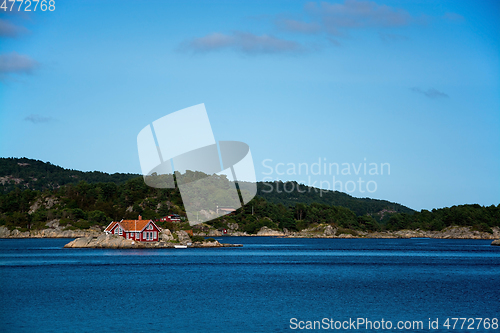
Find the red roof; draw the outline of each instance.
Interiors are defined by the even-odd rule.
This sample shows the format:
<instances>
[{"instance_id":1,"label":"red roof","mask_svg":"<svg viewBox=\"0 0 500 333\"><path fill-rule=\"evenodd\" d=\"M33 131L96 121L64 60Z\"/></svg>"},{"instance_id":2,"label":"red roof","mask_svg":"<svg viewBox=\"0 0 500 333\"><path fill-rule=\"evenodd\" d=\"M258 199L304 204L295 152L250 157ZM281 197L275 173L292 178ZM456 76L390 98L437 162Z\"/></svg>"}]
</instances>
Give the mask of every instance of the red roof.
<instances>
[{"instance_id":1,"label":"red roof","mask_svg":"<svg viewBox=\"0 0 500 333\"><path fill-rule=\"evenodd\" d=\"M116 225L119 222L114 222L114 221L112 222L108 225L104 231L106 232L110 232Z\"/></svg>"},{"instance_id":2,"label":"red roof","mask_svg":"<svg viewBox=\"0 0 500 333\"><path fill-rule=\"evenodd\" d=\"M111 232L116 225L118 224L122 228L124 232L140 232L144 230L149 223L151 223L157 230L161 230L160 229L152 220L144 220L140 219L142 220L122 220L118 222L111 222L105 230L105 232Z\"/></svg>"}]
</instances>

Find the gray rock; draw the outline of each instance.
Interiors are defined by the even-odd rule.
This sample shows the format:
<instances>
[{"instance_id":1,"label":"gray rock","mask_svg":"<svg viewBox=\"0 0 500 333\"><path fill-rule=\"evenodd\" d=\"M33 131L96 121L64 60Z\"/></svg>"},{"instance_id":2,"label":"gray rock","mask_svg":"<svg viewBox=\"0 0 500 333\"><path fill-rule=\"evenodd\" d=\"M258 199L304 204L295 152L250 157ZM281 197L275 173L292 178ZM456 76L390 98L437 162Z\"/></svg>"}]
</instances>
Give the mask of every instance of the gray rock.
<instances>
[{"instance_id":1,"label":"gray rock","mask_svg":"<svg viewBox=\"0 0 500 333\"><path fill-rule=\"evenodd\" d=\"M29 215L30 213L30 215L40 208L40 207L42 204L42 203L41 199L37 199L34 204L30 206L30 208L28 212Z\"/></svg>"},{"instance_id":2,"label":"gray rock","mask_svg":"<svg viewBox=\"0 0 500 333\"><path fill-rule=\"evenodd\" d=\"M168 229L164 229L160 234L160 239L163 240L167 242L173 240L174 238L170 230Z\"/></svg>"},{"instance_id":3,"label":"gray rock","mask_svg":"<svg viewBox=\"0 0 500 333\"><path fill-rule=\"evenodd\" d=\"M180 244L185 245L188 243L191 243L191 239L187 232L182 230L176 232Z\"/></svg>"},{"instance_id":4,"label":"gray rock","mask_svg":"<svg viewBox=\"0 0 500 333\"><path fill-rule=\"evenodd\" d=\"M257 232L257 236L284 236L285 234L283 232L276 230L271 229L265 226L264 226Z\"/></svg>"},{"instance_id":5,"label":"gray rock","mask_svg":"<svg viewBox=\"0 0 500 333\"><path fill-rule=\"evenodd\" d=\"M91 237L84 237L76 239L69 243L64 246L66 248L84 248L94 239Z\"/></svg>"},{"instance_id":6,"label":"gray rock","mask_svg":"<svg viewBox=\"0 0 500 333\"><path fill-rule=\"evenodd\" d=\"M0 238L9 238L11 234L10 230L6 227L4 226L0 226Z\"/></svg>"},{"instance_id":7,"label":"gray rock","mask_svg":"<svg viewBox=\"0 0 500 333\"><path fill-rule=\"evenodd\" d=\"M208 234L209 237L217 237L222 236L222 233L220 231L216 230L210 230Z\"/></svg>"},{"instance_id":8,"label":"gray rock","mask_svg":"<svg viewBox=\"0 0 500 333\"><path fill-rule=\"evenodd\" d=\"M500 239L496 239L498 240L495 240L490 244L496 246L500 246Z\"/></svg>"},{"instance_id":9,"label":"gray rock","mask_svg":"<svg viewBox=\"0 0 500 333\"><path fill-rule=\"evenodd\" d=\"M50 221L45 224L47 227L56 229L59 228L60 224L59 226L59 222L60 220L59 219L55 219L51 221Z\"/></svg>"},{"instance_id":10,"label":"gray rock","mask_svg":"<svg viewBox=\"0 0 500 333\"><path fill-rule=\"evenodd\" d=\"M324 235L328 236L332 236L336 234L337 229L334 229L331 225L327 225L324 231Z\"/></svg>"},{"instance_id":11,"label":"gray rock","mask_svg":"<svg viewBox=\"0 0 500 333\"><path fill-rule=\"evenodd\" d=\"M237 223L229 223L228 225L228 229L232 230L233 231L234 231L238 230L239 226Z\"/></svg>"},{"instance_id":12,"label":"gray rock","mask_svg":"<svg viewBox=\"0 0 500 333\"><path fill-rule=\"evenodd\" d=\"M96 238L88 237L84 237L76 239L69 243L64 246L66 248L115 248L113 249L122 248L134 248L145 247L145 245L140 242L136 242L132 240L126 239L120 236L103 234Z\"/></svg>"}]
</instances>

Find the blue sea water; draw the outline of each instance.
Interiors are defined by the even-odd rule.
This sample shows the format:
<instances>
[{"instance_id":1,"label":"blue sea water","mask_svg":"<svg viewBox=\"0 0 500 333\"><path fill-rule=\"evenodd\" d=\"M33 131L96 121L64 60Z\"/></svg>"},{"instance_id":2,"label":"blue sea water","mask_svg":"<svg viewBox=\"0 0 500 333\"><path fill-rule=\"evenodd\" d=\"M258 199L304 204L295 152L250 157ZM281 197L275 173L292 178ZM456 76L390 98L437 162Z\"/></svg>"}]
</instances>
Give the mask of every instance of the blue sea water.
<instances>
[{"instance_id":1,"label":"blue sea water","mask_svg":"<svg viewBox=\"0 0 500 333\"><path fill-rule=\"evenodd\" d=\"M472 240L398 239L297 239L254 237L223 237L222 242L245 244L243 248L197 249L116 250L104 249L63 249L69 239L0 239L0 332L275 332L298 331L310 321L346 322L362 318L373 322L390 321L393 326L400 322L423 321L424 329L393 330L386 331L457 332L500 332L498 328L476 327L478 320L474 322L474 329L460 328L461 320L454 328L442 326L447 318L500 318L500 247L490 246L491 241ZM351 331L378 332L385 330L361 326L356 330L349 326ZM429 322L438 319L438 329L429 329Z\"/></svg>"}]
</instances>

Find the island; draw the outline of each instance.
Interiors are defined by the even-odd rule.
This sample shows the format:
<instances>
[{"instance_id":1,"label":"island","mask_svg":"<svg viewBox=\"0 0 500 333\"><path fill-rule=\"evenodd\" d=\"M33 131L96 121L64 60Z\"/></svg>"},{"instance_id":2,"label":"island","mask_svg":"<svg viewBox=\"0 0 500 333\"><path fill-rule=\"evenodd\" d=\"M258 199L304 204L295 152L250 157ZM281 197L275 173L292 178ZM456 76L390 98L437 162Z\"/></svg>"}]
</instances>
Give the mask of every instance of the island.
<instances>
[{"instance_id":1,"label":"island","mask_svg":"<svg viewBox=\"0 0 500 333\"><path fill-rule=\"evenodd\" d=\"M200 236L193 236L192 239L186 231L179 231L172 233L167 229L160 232L160 238L158 241L150 242L139 241L125 238L121 236L113 234L102 234L97 237L90 236L77 238L64 246L66 248L98 248L121 249L150 249L173 248L211 248L234 247L242 247L242 244L232 244L222 243L212 238L206 239Z\"/></svg>"}]
</instances>

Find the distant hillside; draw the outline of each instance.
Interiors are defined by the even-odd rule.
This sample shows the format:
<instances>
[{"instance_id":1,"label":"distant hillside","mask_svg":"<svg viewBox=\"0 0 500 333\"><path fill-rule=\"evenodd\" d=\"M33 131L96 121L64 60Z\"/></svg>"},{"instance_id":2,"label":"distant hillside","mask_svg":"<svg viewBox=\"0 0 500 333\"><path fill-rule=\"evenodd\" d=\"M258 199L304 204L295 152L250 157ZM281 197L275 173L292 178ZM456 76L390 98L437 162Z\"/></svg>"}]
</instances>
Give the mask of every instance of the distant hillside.
<instances>
[{"instance_id":1,"label":"distant hillside","mask_svg":"<svg viewBox=\"0 0 500 333\"><path fill-rule=\"evenodd\" d=\"M140 215L147 219L154 219L170 214L186 215L179 188L160 189L149 187L138 174L108 174L100 172L85 172L70 170L39 161L27 159L1 158L0 166L0 226L22 231L43 229L55 221L67 229L87 229L94 226L103 227L113 220L133 219ZM429 211L415 212L404 206L386 201L366 198L356 198L341 192L324 191L320 194L316 189L293 183L285 184L290 193L283 190L284 183L260 183L258 185L258 195L246 205L232 213L208 222L217 228L226 228L237 224L239 229L251 233L256 233L263 227L282 230L302 230L326 224L345 229L363 231L398 230L407 228L438 231L453 225L468 226L477 231L492 232L492 228L500 226L500 205L487 207L476 205L463 205ZM224 186L215 186L208 195L198 196L202 207L212 207L214 211L222 198L218 192ZM173 228L192 228L186 221L183 226L175 226L170 222L159 222L162 227ZM227 177L212 177L211 182L227 184ZM279 190L269 191L271 184L278 185ZM244 191L248 183L239 183L240 190Z\"/></svg>"},{"instance_id":2,"label":"distant hillside","mask_svg":"<svg viewBox=\"0 0 500 333\"><path fill-rule=\"evenodd\" d=\"M54 189L67 184L76 184L83 180L90 184L111 182L118 184L122 184L131 179L142 176L141 175L120 173L110 174L96 171L88 172L66 169L47 162L25 158L0 158L0 193L8 193L16 188L42 191L48 189ZM336 191L324 191L320 194L318 189L291 182L293 186L287 184L286 188L294 190L290 192L283 191L284 183L258 182L258 195L270 202L290 207L300 203L308 205L312 203L318 203L333 206L342 206L350 209L358 216L369 214L380 220L395 213L413 213L413 210L400 204L387 201L367 198L356 198L344 193ZM271 185L280 191L269 191Z\"/></svg>"},{"instance_id":3,"label":"distant hillside","mask_svg":"<svg viewBox=\"0 0 500 333\"><path fill-rule=\"evenodd\" d=\"M16 188L36 190L42 191L48 189L54 189L67 184L75 184L83 180L88 183L111 182L118 184L122 184L128 180L140 176L137 174L129 174L121 173L109 174L97 171L89 172L85 172L67 169L54 165L49 162L44 162L37 160L25 158L0 158L0 185L1 193L8 193Z\"/></svg>"},{"instance_id":4,"label":"distant hillside","mask_svg":"<svg viewBox=\"0 0 500 333\"><path fill-rule=\"evenodd\" d=\"M283 191L285 183L279 182L258 182L258 195L270 202L287 206L294 206L299 203L306 204L318 203L333 206L340 206L348 208L359 216L368 214L373 215L378 213L388 215L392 213L414 213L414 210L400 204L382 200L367 198L357 198L345 193L337 191L322 191L321 194L317 188L310 187L293 182L286 183L287 192ZM280 192L276 191L278 188Z\"/></svg>"}]
</instances>

